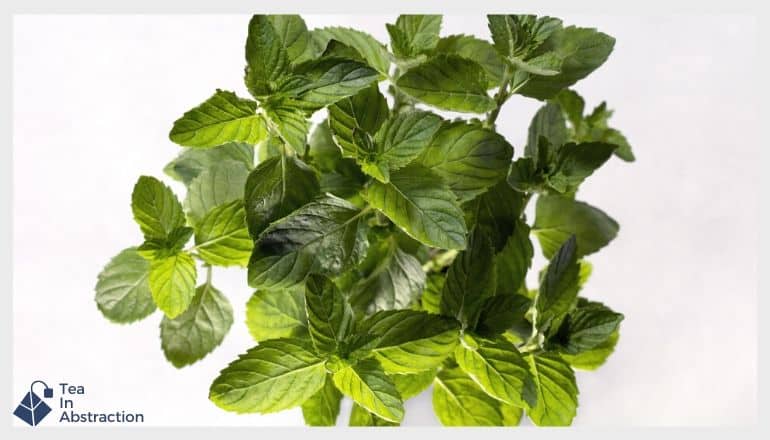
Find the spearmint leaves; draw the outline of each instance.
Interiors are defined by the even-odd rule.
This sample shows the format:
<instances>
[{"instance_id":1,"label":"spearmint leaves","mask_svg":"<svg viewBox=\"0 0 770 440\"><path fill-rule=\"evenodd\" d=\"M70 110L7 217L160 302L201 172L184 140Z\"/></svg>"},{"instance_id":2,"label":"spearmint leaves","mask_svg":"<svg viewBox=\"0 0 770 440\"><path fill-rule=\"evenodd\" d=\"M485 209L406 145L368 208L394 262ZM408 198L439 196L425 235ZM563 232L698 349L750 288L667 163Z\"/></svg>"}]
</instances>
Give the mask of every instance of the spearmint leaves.
<instances>
[{"instance_id":1,"label":"spearmint leaves","mask_svg":"<svg viewBox=\"0 0 770 440\"><path fill-rule=\"evenodd\" d=\"M635 159L627 138L609 122L612 112L603 101L591 110L573 86L603 64L614 47L614 39L598 30L566 24L554 17L516 14L488 16L489 35L443 34L441 15L403 15L385 26L389 41L377 41L376 33L334 25L312 30L300 15L254 15L244 26L245 87L251 97L235 95L232 83L203 100L170 123L169 139L181 149L163 160L171 186L154 177L140 176L133 189L130 209L138 228L97 276L94 299L100 312L111 322L123 324L145 319L159 309L160 354L176 369L196 364L223 343L233 325L244 325L256 343L223 368L210 384L209 400L224 411L262 414L300 407L307 426L336 426L342 407L349 407L350 426L399 426L405 419L405 401L430 391L437 420L447 426L518 426L524 417L541 426L569 426L577 414L578 390L574 369L593 371L605 363L618 345L623 314L591 299L590 273L607 269L585 260L615 240L620 224L602 210L575 196L599 169ZM526 97L543 101L531 120L510 121L503 106ZM221 269L241 272L250 295L236 300L232 288L218 290ZM504 125L525 129L517 134L498 131ZM246 308L242 317L234 316L233 301ZM540 264L534 252L542 252L548 263ZM527 141L513 147L514 136Z\"/></svg>"}]
</instances>

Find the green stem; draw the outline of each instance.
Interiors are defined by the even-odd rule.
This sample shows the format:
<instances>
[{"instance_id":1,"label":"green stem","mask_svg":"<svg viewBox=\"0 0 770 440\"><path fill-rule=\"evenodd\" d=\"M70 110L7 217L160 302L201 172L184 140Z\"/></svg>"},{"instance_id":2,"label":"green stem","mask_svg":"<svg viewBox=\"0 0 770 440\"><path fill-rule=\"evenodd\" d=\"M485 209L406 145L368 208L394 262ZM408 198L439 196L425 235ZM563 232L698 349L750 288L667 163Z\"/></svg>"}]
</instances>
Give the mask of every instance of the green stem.
<instances>
[{"instance_id":1,"label":"green stem","mask_svg":"<svg viewBox=\"0 0 770 440\"><path fill-rule=\"evenodd\" d=\"M212 273L213 271L212 266L207 264L206 266L205 264L206 270L206 284L210 285L212 281Z\"/></svg>"}]
</instances>

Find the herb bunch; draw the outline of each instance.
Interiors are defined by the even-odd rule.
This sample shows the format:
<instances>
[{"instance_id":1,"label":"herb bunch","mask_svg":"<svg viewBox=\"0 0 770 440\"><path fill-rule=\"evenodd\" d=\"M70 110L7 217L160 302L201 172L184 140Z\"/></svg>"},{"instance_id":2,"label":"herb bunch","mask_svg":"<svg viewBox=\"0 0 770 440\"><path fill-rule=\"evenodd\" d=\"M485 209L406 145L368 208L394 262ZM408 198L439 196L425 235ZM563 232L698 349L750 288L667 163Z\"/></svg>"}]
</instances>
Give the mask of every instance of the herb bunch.
<instances>
[{"instance_id":1,"label":"herb bunch","mask_svg":"<svg viewBox=\"0 0 770 440\"><path fill-rule=\"evenodd\" d=\"M240 413L268 413L300 406L308 425L335 425L343 395L354 400L350 425L398 425L404 417L404 401L433 386L433 407L443 425L517 426L524 413L537 425L570 425L577 412L578 392L574 369L592 370L602 365L617 345L622 314L580 295L592 269L585 258L608 244L617 234L618 224L602 211L575 198L582 182L614 155L628 162L634 158L627 140L607 123L612 113L603 103L590 112L571 86L603 64L614 47L614 39L594 29L564 25L560 19L527 15L489 15L491 42L467 35L440 36L441 16L403 15L388 26L389 48L362 31L339 27L308 30L302 18L295 15L256 15L247 26L245 82L251 98L220 90L174 122L169 139L186 148L163 170L188 188L183 202L159 179L142 175L133 189L131 208L144 240L114 257L97 277L96 304L105 317L120 324L138 321L161 309L160 340L165 357L177 368L196 363L219 345L233 324L233 307L212 281L213 267L246 267L248 284L256 289L247 304L246 323L257 344L226 366L212 383L209 398L222 409ZM514 97L544 101L530 124L526 145L515 150L495 128L500 109ZM539 272L537 287L526 284L537 241L549 264ZM524 208L535 197L535 222L528 223ZM323 115L323 121L311 128L310 116ZM450 118L447 111L468 116Z\"/></svg>"}]
</instances>

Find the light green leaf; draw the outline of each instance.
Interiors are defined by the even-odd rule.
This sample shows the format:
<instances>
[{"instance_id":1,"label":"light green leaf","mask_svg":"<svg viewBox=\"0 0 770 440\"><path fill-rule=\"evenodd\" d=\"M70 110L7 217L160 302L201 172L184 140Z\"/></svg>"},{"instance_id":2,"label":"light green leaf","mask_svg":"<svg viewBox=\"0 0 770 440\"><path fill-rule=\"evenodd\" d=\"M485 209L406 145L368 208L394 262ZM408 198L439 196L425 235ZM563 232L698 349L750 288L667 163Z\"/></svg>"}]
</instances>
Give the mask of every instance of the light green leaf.
<instances>
[{"instance_id":1,"label":"light green leaf","mask_svg":"<svg viewBox=\"0 0 770 440\"><path fill-rule=\"evenodd\" d=\"M197 225L212 209L235 200L242 200L244 195L244 187L250 170L241 162L227 160L218 163L206 169L190 182L185 202L190 219Z\"/></svg>"},{"instance_id":2,"label":"light green leaf","mask_svg":"<svg viewBox=\"0 0 770 440\"><path fill-rule=\"evenodd\" d=\"M136 248L126 248L111 259L99 274L95 289L96 293L95 300L99 309L106 318L113 322L120 323L131 323L142 319L153 313L156 308L151 295L148 281L149 271L149 263L136 252Z\"/></svg>"},{"instance_id":3,"label":"light green leaf","mask_svg":"<svg viewBox=\"0 0 770 440\"><path fill-rule=\"evenodd\" d=\"M307 318L305 308L305 298L304 289L291 289L287 290L256 290L246 305L246 323L252 337L258 342L271 339L297 337L307 332Z\"/></svg>"},{"instance_id":4,"label":"light green leaf","mask_svg":"<svg viewBox=\"0 0 770 440\"><path fill-rule=\"evenodd\" d=\"M441 118L432 113L420 111L415 111L404 113L400 113L386 120L374 137L374 151L361 151L360 145L357 160L362 165L372 163L384 171L382 176L373 176L386 183L389 179L389 171L394 171L405 166L418 156L428 145L441 124Z\"/></svg>"},{"instance_id":5,"label":"light green leaf","mask_svg":"<svg viewBox=\"0 0 770 440\"><path fill-rule=\"evenodd\" d=\"M458 322L453 319L429 313L410 310L396 310L379 312L365 319L361 324L361 332L378 336L377 344L371 350L387 373L412 373L435 368L453 351L458 340L460 326Z\"/></svg>"},{"instance_id":6,"label":"light green leaf","mask_svg":"<svg viewBox=\"0 0 770 440\"><path fill-rule=\"evenodd\" d=\"M534 406L536 401L535 387L528 370L528 366L515 346L500 336L490 339L474 337L466 333L461 342L455 349L455 358L460 368L464 371L489 395L505 403L523 407Z\"/></svg>"},{"instance_id":7,"label":"light green leaf","mask_svg":"<svg viewBox=\"0 0 770 440\"><path fill-rule=\"evenodd\" d=\"M173 319L164 316L161 325L161 345L167 359L177 368L192 364L203 358L220 344L228 332L233 322L233 313L231 305L225 296L211 284L207 283L198 287L190 305L185 312Z\"/></svg>"},{"instance_id":8,"label":"light green leaf","mask_svg":"<svg viewBox=\"0 0 770 440\"><path fill-rule=\"evenodd\" d=\"M606 341L592 349L575 355L561 354L562 358L570 364L573 368L590 371L593 371L603 365L608 358L613 352L619 338L619 332L615 331Z\"/></svg>"},{"instance_id":9,"label":"light green leaf","mask_svg":"<svg viewBox=\"0 0 770 440\"><path fill-rule=\"evenodd\" d=\"M544 254L547 258L551 258L568 237L574 234L577 239L577 250L576 254L578 258L594 253L605 246L614 239L617 234L619 227L618 223L602 211L583 202L560 196L540 196L537 201L536 208L536 218L532 229L539 241Z\"/></svg>"},{"instance_id":10,"label":"light green leaf","mask_svg":"<svg viewBox=\"0 0 770 440\"><path fill-rule=\"evenodd\" d=\"M446 279L441 297L441 310L442 314L455 317L468 326L475 326L481 304L486 298L494 295L496 288L496 273L493 249L488 238L477 230L473 230L469 240L469 247L457 256L447 272Z\"/></svg>"},{"instance_id":11,"label":"light green leaf","mask_svg":"<svg viewBox=\"0 0 770 440\"><path fill-rule=\"evenodd\" d=\"M349 426L356 427L372 426L387 427L399 426L399 423L392 422L381 418L365 409L354 402L351 411L349 421Z\"/></svg>"},{"instance_id":12,"label":"light green leaf","mask_svg":"<svg viewBox=\"0 0 770 440\"><path fill-rule=\"evenodd\" d=\"M314 37L320 46L326 47L331 40L336 40L354 49L366 60L367 64L375 69L383 75L389 74L390 56L384 45L367 33L350 28L338 27L325 27L327 28L315 29L312 32Z\"/></svg>"},{"instance_id":13,"label":"light green leaf","mask_svg":"<svg viewBox=\"0 0 770 440\"><path fill-rule=\"evenodd\" d=\"M437 53L457 54L462 57L476 62L485 70L487 78L487 86L491 88L499 86L502 82L503 72L505 67L502 59L492 44L484 40L468 35L451 35L440 39L435 49Z\"/></svg>"},{"instance_id":14,"label":"light green leaf","mask_svg":"<svg viewBox=\"0 0 770 440\"><path fill-rule=\"evenodd\" d=\"M441 297L445 280L444 274L440 273L430 273L427 277L426 286L421 295L421 303L422 309L430 313L436 314L440 314L440 309Z\"/></svg>"},{"instance_id":15,"label":"light green leaf","mask_svg":"<svg viewBox=\"0 0 770 440\"><path fill-rule=\"evenodd\" d=\"M258 165L249 175L245 184L245 207L249 233L256 238L272 222L284 217L312 200L320 191L318 179L312 169L299 159L293 156L280 155L266 160Z\"/></svg>"},{"instance_id":16,"label":"light green leaf","mask_svg":"<svg viewBox=\"0 0 770 440\"><path fill-rule=\"evenodd\" d=\"M439 54L427 61L405 72L396 82L397 87L405 93L420 101L444 110L472 113L484 113L492 110L496 105L494 100L486 93L487 83L484 71L476 62L454 55Z\"/></svg>"},{"instance_id":17,"label":"light green leaf","mask_svg":"<svg viewBox=\"0 0 770 440\"><path fill-rule=\"evenodd\" d=\"M349 396L359 405L370 412L388 421L395 422L400 422L404 414L403 403L393 383L374 359L366 359L355 364L344 367L333 374L334 383L343 394Z\"/></svg>"},{"instance_id":18,"label":"light green leaf","mask_svg":"<svg viewBox=\"0 0 770 440\"><path fill-rule=\"evenodd\" d=\"M367 249L365 211L361 211L346 201L330 195L325 195L291 213L281 220L270 225L258 238L249 264L248 277L251 287L272 288L290 287L300 283L312 272L332 276L338 275L361 261L365 255Z\"/></svg>"},{"instance_id":19,"label":"light green leaf","mask_svg":"<svg viewBox=\"0 0 770 440\"><path fill-rule=\"evenodd\" d=\"M523 409L514 405L505 404L501 402L499 406L500 411L502 416L502 426L519 426L523 413Z\"/></svg>"},{"instance_id":20,"label":"light green leaf","mask_svg":"<svg viewBox=\"0 0 770 440\"><path fill-rule=\"evenodd\" d=\"M195 284L197 276L196 266L193 258L187 253L183 252L158 260L152 261L150 267L149 284L153 299L159 309L163 311L166 316L173 319L183 313L189 306L195 294Z\"/></svg>"},{"instance_id":21,"label":"light green leaf","mask_svg":"<svg viewBox=\"0 0 770 440\"><path fill-rule=\"evenodd\" d=\"M274 126L283 141L297 152L304 152L306 141L310 126L310 124L304 112L300 109L296 107L296 103L293 105L282 99L276 99L265 102L264 106L265 114Z\"/></svg>"},{"instance_id":22,"label":"light green leaf","mask_svg":"<svg viewBox=\"0 0 770 440\"><path fill-rule=\"evenodd\" d=\"M326 377L325 361L314 354L310 343L299 339L274 339L261 342L260 345L249 350L227 366L213 382L210 389L209 398L222 409L239 413L271 413L300 405L310 398L323 387Z\"/></svg>"},{"instance_id":23,"label":"light green leaf","mask_svg":"<svg viewBox=\"0 0 770 440\"><path fill-rule=\"evenodd\" d=\"M519 218L514 224L513 232L509 237L504 248L500 252L495 255L495 263L497 274L497 286L496 290L497 294L506 293L514 293L519 291L525 283L526 274L531 266L534 252L533 246L529 237L530 229L526 222Z\"/></svg>"},{"instance_id":24,"label":"light green leaf","mask_svg":"<svg viewBox=\"0 0 770 440\"><path fill-rule=\"evenodd\" d=\"M424 150L418 160L421 165L435 172L445 180L461 202L470 200L505 178L509 169L514 148L500 135L477 124L470 124L459 121L444 124L433 139L429 146Z\"/></svg>"},{"instance_id":25,"label":"light green leaf","mask_svg":"<svg viewBox=\"0 0 770 440\"><path fill-rule=\"evenodd\" d=\"M537 426L567 426L571 424L576 414L578 390L573 370L557 353L542 353L535 355L527 355L524 359L528 362L537 390L537 404L526 412Z\"/></svg>"},{"instance_id":26,"label":"light green leaf","mask_svg":"<svg viewBox=\"0 0 770 440\"><path fill-rule=\"evenodd\" d=\"M229 142L243 142L251 144L255 144L267 138L267 128L262 117L256 113L257 103L251 100L239 98L232 92L217 89L214 95L198 106L188 111L180 118L175 121L169 135L170 140L182 146L205 148L216 147Z\"/></svg>"},{"instance_id":27,"label":"light green leaf","mask_svg":"<svg viewBox=\"0 0 770 440\"><path fill-rule=\"evenodd\" d=\"M405 400L417 396L428 388L432 383L437 374L438 370L435 368L419 372L408 374L393 374L389 375L401 397Z\"/></svg>"},{"instance_id":28,"label":"light green leaf","mask_svg":"<svg viewBox=\"0 0 770 440\"><path fill-rule=\"evenodd\" d=\"M392 174L389 183L374 181L366 190L364 196L371 205L382 212L392 221L409 235L427 245L447 249L464 249L466 229L462 213L458 206L454 195L438 176L426 169L416 166L408 166Z\"/></svg>"},{"instance_id":29,"label":"light green leaf","mask_svg":"<svg viewBox=\"0 0 770 440\"><path fill-rule=\"evenodd\" d=\"M409 58L433 50L436 46L439 40L442 19L442 15L400 15L395 24L387 24L387 29L391 37L391 46L395 54L402 58Z\"/></svg>"},{"instance_id":30,"label":"light green leaf","mask_svg":"<svg viewBox=\"0 0 770 440\"><path fill-rule=\"evenodd\" d=\"M576 259L576 241L574 235L570 237L555 253L542 277L540 287L535 302L537 324L539 328L550 328L552 321L558 322L573 306L579 290L578 278L579 272L579 265Z\"/></svg>"},{"instance_id":31,"label":"light green leaf","mask_svg":"<svg viewBox=\"0 0 770 440\"><path fill-rule=\"evenodd\" d=\"M164 172L169 176L187 185L205 169L210 167L217 163L227 160L239 161L244 163L250 170L254 165L254 146L249 144L236 142L232 142L216 147L203 149L195 148L183 148L182 152L173 160L166 165Z\"/></svg>"},{"instance_id":32,"label":"light green leaf","mask_svg":"<svg viewBox=\"0 0 770 440\"><path fill-rule=\"evenodd\" d=\"M267 17L281 43L285 47L288 60L293 64L298 64L311 58L313 54L311 43L310 34L304 21L300 15L281 14L277 15L269 15Z\"/></svg>"},{"instance_id":33,"label":"light green leaf","mask_svg":"<svg viewBox=\"0 0 770 440\"><path fill-rule=\"evenodd\" d=\"M242 200L235 200L214 208L196 225L195 242L195 248L203 261L212 265L223 266L237 265L242 267L246 267L253 248L253 243L248 233Z\"/></svg>"},{"instance_id":34,"label":"light green leaf","mask_svg":"<svg viewBox=\"0 0 770 440\"><path fill-rule=\"evenodd\" d=\"M446 367L441 370L434 381L433 394L432 400L434 411L441 423L445 426L500 426L502 422L502 416L500 411L499 402L482 391L474 381L458 367Z\"/></svg>"},{"instance_id":35,"label":"light green leaf","mask_svg":"<svg viewBox=\"0 0 770 440\"><path fill-rule=\"evenodd\" d=\"M327 374L323 387L302 404L302 412L305 423L309 426L335 426L340 410L340 403L343 395L337 389L334 384L331 375Z\"/></svg>"},{"instance_id":36,"label":"light green leaf","mask_svg":"<svg viewBox=\"0 0 770 440\"><path fill-rule=\"evenodd\" d=\"M140 227L146 239L166 239L172 231L185 225L185 217L180 203L170 188L154 177L141 176L133 188L132 197L132 208L134 219Z\"/></svg>"},{"instance_id":37,"label":"light green leaf","mask_svg":"<svg viewBox=\"0 0 770 440\"><path fill-rule=\"evenodd\" d=\"M563 61L559 73L553 76L531 76L528 81L517 93L542 100L555 96L559 91L572 85L592 72L606 61L614 46L615 39L594 29L570 26L556 31L543 43L539 50L541 52L553 51Z\"/></svg>"},{"instance_id":38,"label":"light green leaf","mask_svg":"<svg viewBox=\"0 0 770 440\"><path fill-rule=\"evenodd\" d=\"M540 138L545 137L551 145L558 149L567 141L567 129L565 120L561 109L559 105L554 103L548 103L540 108L536 113L529 126L527 143L525 150L525 156L533 158L538 166L543 167L550 165L549 163L541 163L538 161L540 157L539 148Z\"/></svg>"},{"instance_id":39,"label":"light green leaf","mask_svg":"<svg viewBox=\"0 0 770 440\"><path fill-rule=\"evenodd\" d=\"M621 322L625 317L621 314L613 311L599 302L586 301L581 299L578 303L578 307L567 315L554 339L561 351L573 355L592 350L604 343L614 334L618 331Z\"/></svg>"},{"instance_id":40,"label":"light green leaf","mask_svg":"<svg viewBox=\"0 0 770 440\"><path fill-rule=\"evenodd\" d=\"M305 302L308 326L311 339L317 352L335 353L339 352L339 347L342 341L351 333L354 322L352 310L346 299L334 283L326 277L321 275L310 275L305 282Z\"/></svg>"},{"instance_id":41,"label":"light green leaf","mask_svg":"<svg viewBox=\"0 0 770 440\"><path fill-rule=\"evenodd\" d=\"M193 234L193 229L189 227L183 226L173 229L166 238L147 238L137 249L137 253L148 260L152 260L164 258L175 254L182 250Z\"/></svg>"},{"instance_id":42,"label":"light green leaf","mask_svg":"<svg viewBox=\"0 0 770 440\"><path fill-rule=\"evenodd\" d=\"M254 15L250 20L245 54L247 63L245 79L245 84L254 97L262 97L270 94L277 88L277 84L290 73L290 61L284 42L271 21L270 17L265 15Z\"/></svg>"},{"instance_id":43,"label":"light green leaf","mask_svg":"<svg viewBox=\"0 0 770 440\"><path fill-rule=\"evenodd\" d=\"M348 289L351 304L355 309L369 313L384 310L400 309L405 308L415 301L425 285L425 273L422 269L420 262L413 256L403 251L398 245L394 239L387 239L370 246L368 254L359 267L362 278Z\"/></svg>"}]
</instances>

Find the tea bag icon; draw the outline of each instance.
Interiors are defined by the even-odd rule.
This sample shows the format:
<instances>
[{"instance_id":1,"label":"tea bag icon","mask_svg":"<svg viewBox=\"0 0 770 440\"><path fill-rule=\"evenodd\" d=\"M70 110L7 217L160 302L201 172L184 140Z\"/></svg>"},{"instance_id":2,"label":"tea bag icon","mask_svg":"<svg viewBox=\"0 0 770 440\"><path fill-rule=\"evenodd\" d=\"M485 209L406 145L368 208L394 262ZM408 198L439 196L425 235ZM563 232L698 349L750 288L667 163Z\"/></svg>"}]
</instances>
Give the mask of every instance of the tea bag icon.
<instances>
[{"instance_id":1,"label":"tea bag icon","mask_svg":"<svg viewBox=\"0 0 770 440\"><path fill-rule=\"evenodd\" d=\"M31 426L35 426L47 416L51 411L50 406L43 401L33 390L35 383L41 383L45 386L43 394L45 398L49 398L53 397L53 389L48 387L43 381L34 381L30 387L30 390L24 397L20 403L15 409L14 414Z\"/></svg>"}]
</instances>

